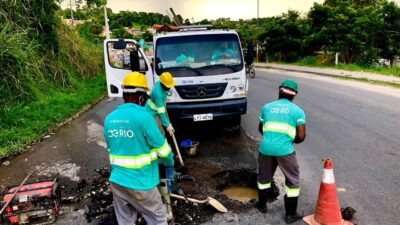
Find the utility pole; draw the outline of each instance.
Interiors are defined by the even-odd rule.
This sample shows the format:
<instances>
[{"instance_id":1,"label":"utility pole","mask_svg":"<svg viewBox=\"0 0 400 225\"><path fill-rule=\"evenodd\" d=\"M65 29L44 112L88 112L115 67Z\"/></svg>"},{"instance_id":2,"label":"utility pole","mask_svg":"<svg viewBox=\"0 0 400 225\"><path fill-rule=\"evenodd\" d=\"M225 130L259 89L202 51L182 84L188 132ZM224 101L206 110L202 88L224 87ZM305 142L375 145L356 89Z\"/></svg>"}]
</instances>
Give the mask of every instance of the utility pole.
<instances>
[{"instance_id":1,"label":"utility pole","mask_svg":"<svg viewBox=\"0 0 400 225\"><path fill-rule=\"evenodd\" d=\"M70 0L70 4L71 18L71 24L73 27L74 23L74 17L73 13L72 0Z\"/></svg>"},{"instance_id":2,"label":"utility pole","mask_svg":"<svg viewBox=\"0 0 400 225\"><path fill-rule=\"evenodd\" d=\"M257 27L259 27L259 0L257 0Z\"/></svg>"},{"instance_id":3,"label":"utility pole","mask_svg":"<svg viewBox=\"0 0 400 225\"><path fill-rule=\"evenodd\" d=\"M105 26L105 30L106 38L109 39L110 39L110 33L108 21L107 8L107 4L106 4L102 7L104 7L104 12Z\"/></svg>"},{"instance_id":4,"label":"utility pole","mask_svg":"<svg viewBox=\"0 0 400 225\"><path fill-rule=\"evenodd\" d=\"M259 28L259 0L257 0L257 28ZM259 62L259 45L257 40L256 51L256 61Z\"/></svg>"}]
</instances>

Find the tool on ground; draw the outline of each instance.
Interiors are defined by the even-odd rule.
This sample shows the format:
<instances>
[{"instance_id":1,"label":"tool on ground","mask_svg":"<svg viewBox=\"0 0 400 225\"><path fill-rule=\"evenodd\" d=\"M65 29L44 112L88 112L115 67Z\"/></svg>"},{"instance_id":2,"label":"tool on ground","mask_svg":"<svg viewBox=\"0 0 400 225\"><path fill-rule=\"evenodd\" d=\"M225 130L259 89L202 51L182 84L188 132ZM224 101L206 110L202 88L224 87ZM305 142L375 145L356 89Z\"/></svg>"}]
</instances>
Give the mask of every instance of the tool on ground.
<instances>
[{"instance_id":1,"label":"tool on ground","mask_svg":"<svg viewBox=\"0 0 400 225\"><path fill-rule=\"evenodd\" d=\"M353 225L351 222L343 220L340 209L339 202L336 191L336 187L334 178L333 167L333 163L331 159L326 159L324 165L324 170L318 198L317 203L315 214L304 217L303 219L307 224L314 225L322 225L320 224L329 225Z\"/></svg>"},{"instance_id":2,"label":"tool on ground","mask_svg":"<svg viewBox=\"0 0 400 225\"><path fill-rule=\"evenodd\" d=\"M219 212L226 213L227 211L226 207L221 204L220 202L215 199L211 197L207 197L206 199L202 200L198 200L193 198L187 197L182 196L174 194L171 193L170 196L174 198L182 200L189 201L193 203L204 204L208 204L210 205L219 211Z\"/></svg>"},{"instance_id":3,"label":"tool on ground","mask_svg":"<svg viewBox=\"0 0 400 225\"><path fill-rule=\"evenodd\" d=\"M178 157L182 167L184 166L184 163L181 155L180 150L178 145L174 134L172 134L173 141L178 155Z\"/></svg>"},{"instance_id":4,"label":"tool on ground","mask_svg":"<svg viewBox=\"0 0 400 225\"><path fill-rule=\"evenodd\" d=\"M61 195L57 179L27 184L23 184L26 182L27 178L20 186L8 188L2 195L1 199L10 203L5 209L5 212L2 216L3 222L14 224L49 224L55 222L60 208L61 199Z\"/></svg>"},{"instance_id":5,"label":"tool on ground","mask_svg":"<svg viewBox=\"0 0 400 225\"><path fill-rule=\"evenodd\" d=\"M197 155L197 151L199 143L198 141L193 141L190 139L188 139L181 142L181 146L185 151L186 155L192 156L196 156Z\"/></svg>"}]
</instances>

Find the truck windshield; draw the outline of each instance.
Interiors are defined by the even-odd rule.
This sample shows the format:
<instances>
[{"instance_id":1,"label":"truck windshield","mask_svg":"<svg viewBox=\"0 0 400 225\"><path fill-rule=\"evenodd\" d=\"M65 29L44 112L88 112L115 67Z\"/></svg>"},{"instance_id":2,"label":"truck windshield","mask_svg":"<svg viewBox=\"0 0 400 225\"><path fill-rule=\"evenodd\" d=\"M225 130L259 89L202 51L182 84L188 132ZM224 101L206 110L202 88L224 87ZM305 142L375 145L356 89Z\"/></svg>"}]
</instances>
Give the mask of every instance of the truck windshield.
<instances>
[{"instance_id":1,"label":"truck windshield","mask_svg":"<svg viewBox=\"0 0 400 225\"><path fill-rule=\"evenodd\" d=\"M159 38L156 43L156 51L155 55L156 63L156 71L158 75L165 71L170 72L175 77L188 77L195 76L218 75L227 74L239 71L243 69L243 64L242 53L239 42L238 36L234 34L211 34L206 35L202 35L180 36Z\"/></svg>"}]
</instances>

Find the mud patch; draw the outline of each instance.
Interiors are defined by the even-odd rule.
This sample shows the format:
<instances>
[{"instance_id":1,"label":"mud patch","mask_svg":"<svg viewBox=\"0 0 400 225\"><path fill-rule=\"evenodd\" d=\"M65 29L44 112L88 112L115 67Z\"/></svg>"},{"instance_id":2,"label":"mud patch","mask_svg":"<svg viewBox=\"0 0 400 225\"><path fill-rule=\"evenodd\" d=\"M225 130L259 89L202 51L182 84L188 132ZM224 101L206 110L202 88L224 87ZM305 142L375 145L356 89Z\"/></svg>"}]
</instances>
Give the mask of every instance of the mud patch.
<instances>
[{"instance_id":1,"label":"mud patch","mask_svg":"<svg viewBox=\"0 0 400 225\"><path fill-rule=\"evenodd\" d=\"M236 186L232 186L225 188L222 192L222 194L226 195L228 198L239 201L245 203L249 202L254 199L258 199L258 194L257 189L253 188L244 187Z\"/></svg>"},{"instance_id":2,"label":"mud patch","mask_svg":"<svg viewBox=\"0 0 400 225\"><path fill-rule=\"evenodd\" d=\"M97 123L92 120L89 120L87 123L87 134L88 136L87 141L88 143L92 142L96 142L96 144L102 147L106 148L106 145L105 140L103 136L103 127Z\"/></svg>"},{"instance_id":3,"label":"mud patch","mask_svg":"<svg viewBox=\"0 0 400 225\"><path fill-rule=\"evenodd\" d=\"M65 161L60 161L55 163L49 164L43 163L40 165L35 166L35 170L37 175L39 176L52 177L57 176L61 176L69 179L72 181L78 182L80 179L78 176L78 172L80 171L80 167L73 163L69 163Z\"/></svg>"}]
</instances>

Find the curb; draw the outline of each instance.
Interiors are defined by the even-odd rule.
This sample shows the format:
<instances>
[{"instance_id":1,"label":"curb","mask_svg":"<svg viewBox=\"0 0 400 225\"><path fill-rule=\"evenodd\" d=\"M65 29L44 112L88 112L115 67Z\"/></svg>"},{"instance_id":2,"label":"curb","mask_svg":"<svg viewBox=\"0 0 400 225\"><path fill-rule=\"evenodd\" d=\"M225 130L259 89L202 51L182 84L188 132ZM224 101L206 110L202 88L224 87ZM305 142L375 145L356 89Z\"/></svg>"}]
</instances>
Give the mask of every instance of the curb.
<instances>
[{"instance_id":1,"label":"curb","mask_svg":"<svg viewBox=\"0 0 400 225\"><path fill-rule=\"evenodd\" d=\"M396 82L383 81L366 78L356 77L344 75L338 75L326 73L321 73L317 72L300 70L287 68L279 68L271 66L253 66L257 68L268 69L272 69L288 71L292 72L296 72L312 74L322 76L331 77L341 79L355 80L356 81L365 82L376 85L388 85L395 88L400 88L400 83Z\"/></svg>"}]
</instances>

